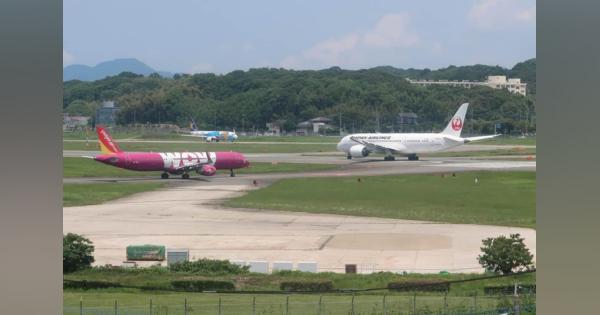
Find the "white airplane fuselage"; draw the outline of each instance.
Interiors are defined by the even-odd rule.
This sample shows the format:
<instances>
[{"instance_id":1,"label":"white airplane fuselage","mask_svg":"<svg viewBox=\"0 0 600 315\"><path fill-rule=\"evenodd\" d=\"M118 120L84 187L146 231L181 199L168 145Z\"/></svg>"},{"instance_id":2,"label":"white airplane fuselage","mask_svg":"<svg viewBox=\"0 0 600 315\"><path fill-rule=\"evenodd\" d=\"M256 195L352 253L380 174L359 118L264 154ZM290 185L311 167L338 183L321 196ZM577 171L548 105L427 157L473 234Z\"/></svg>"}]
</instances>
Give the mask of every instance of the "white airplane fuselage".
<instances>
[{"instance_id":1,"label":"white airplane fuselage","mask_svg":"<svg viewBox=\"0 0 600 315\"><path fill-rule=\"evenodd\" d=\"M449 137L438 133L362 133L360 134L354 134L346 136L337 144L337 150L344 152L353 157L364 157L361 151L360 156L355 154L358 150L351 151L351 147L357 149L356 145L363 146L362 144L352 139L365 140L378 146L372 149L366 149L371 153L380 153L390 155L394 154L407 156L413 154L418 154L436 152L441 151L464 144L464 139L458 137L450 139ZM400 153L382 148L390 146L401 147L406 148Z\"/></svg>"}]
</instances>

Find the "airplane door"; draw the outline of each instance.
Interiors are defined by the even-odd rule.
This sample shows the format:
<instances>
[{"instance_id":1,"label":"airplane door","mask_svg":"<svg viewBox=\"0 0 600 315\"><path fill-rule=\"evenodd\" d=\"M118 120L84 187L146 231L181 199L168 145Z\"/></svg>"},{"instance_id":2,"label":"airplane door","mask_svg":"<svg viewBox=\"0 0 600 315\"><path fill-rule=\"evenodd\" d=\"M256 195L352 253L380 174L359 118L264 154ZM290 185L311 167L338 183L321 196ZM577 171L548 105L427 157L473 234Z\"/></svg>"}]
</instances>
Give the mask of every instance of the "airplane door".
<instances>
[{"instance_id":1,"label":"airplane door","mask_svg":"<svg viewBox=\"0 0 600 315\"><path fill-rule=\"evenodd\" d=\"M210 162L211 160L212 162L213 165L216 161L216 153L214 152L208 152Z\"/></svg>"}]
</instances>

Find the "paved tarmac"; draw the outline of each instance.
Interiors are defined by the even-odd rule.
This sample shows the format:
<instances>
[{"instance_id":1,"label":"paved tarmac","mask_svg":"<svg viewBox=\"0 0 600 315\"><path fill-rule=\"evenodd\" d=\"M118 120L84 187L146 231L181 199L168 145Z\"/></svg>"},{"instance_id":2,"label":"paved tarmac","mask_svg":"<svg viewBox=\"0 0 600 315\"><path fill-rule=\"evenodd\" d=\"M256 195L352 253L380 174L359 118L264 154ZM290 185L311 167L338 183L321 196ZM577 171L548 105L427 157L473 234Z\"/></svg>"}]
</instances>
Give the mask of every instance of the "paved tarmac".
<instances>
[{"instance_id":1,"label":"paved tarmac","mask_svg":"<svg viewBox=\"0 0 600 315\"><path fill-rule=\"evenodd\" d=\"M502 160L478 158L424 158L420 161L384 161L380 158L347 160L341 153L277 154L246 154L251 162L303 162L340 164L340 169L316 172L261 174L241 174L233 178L225 174L209 177L195 176L190 181L172 177L167 188L139 194L98 205L63 208L63 231L83 234L94 242L96 247L95 256L97 265L111 264L120 265L125 259L125 246L135 244L162 244L170 248L188 248L193 260L203 257L247 261L290 261L295 263L303 261L317 261L320 271L343 272L345 264L357 264L360 272L382 271L434 273L444 270L454 272L482 272L476 260L483 238L518 233L525 237L527 246L535 253L536 233L533 229L477 225L447 224L416 221L246 209L230 209L220 206L221 200L237 196L257 187L252 184L255 179L260 187L280 178L348 176L456 172L471 170L512 170L535 171L537 162L525 160ZM63 179L63 183L166 181L152 176L143 175L133 178L77 178ZM63 156L91 155L89 151L64 151Z\"/></svg>"},{"instance_id":2,"label":"paved tarmac","mask_svg":"<svg viewBox=\"0 0 600 315\"><path fill-rule=\"evenodd\" d=\"M248 209L232 209L220 207L221 200L233 197L255 188L249 179L240 177L207 182L183 181L164 189L139 194L98 205L63 208L63 231L84 234L94 242L96 265L108 264L119 265L125 260L125 247L134 244L161 244L171 248L189 248L191 260L203 257L244 261L288 261L296 263L306 261L317 262L320 271L344 272L344 264L357 264L359 272L364 273L379 271L434 273L444 270L452 272L482 272L476 258L479 253L482 239L512 233L519 233L525 237L527 246L535 253L536 243L536 231L531 229L493 226L435 223L418 221Z\"/></svg>"}]
</instances>

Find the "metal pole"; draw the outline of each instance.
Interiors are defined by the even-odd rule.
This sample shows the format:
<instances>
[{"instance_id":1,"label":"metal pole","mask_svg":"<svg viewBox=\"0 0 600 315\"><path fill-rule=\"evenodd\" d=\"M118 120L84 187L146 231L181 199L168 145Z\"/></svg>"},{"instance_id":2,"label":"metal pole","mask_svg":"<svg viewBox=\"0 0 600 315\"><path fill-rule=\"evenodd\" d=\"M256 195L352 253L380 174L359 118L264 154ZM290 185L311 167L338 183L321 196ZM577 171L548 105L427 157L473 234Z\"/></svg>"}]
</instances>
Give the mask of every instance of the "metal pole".
<instances>
[{"instance_id":1,"label":"metal pole","mask_svg":"<svg viewBox=\"0 0 600 315\"><path fill-rule=\"evenodd\" d=\"M83 313L83 301L81 296L80 303L80 315L84 314Z\"/></svg>"},{"instance_id":2,"label":"metal pole","mask_svg":"<svg viewBox=\"0 0 600 315\"><path fill-rule=\"evenodd\" d=\"M415 291L413 298L413 314L416 314L416 297L417 295Z\"/></svg>"},{"instance_id":3,"label":"metal pole","mask_svg":"<svg viewBox=\"0 0 600 315\"><path fill-rule=\"evenodd\" d=\"M289 296L290 295L286 296L286 309L285 314L288 315L289 313Z\"/></svg>"},{"instance_id":4,"label":"metal pole","mask_svg":"<svg viewBox=\"0 0 600 315\"><path fill-rule=\"evenodd\" d=\"M221 297L219 297L218 304L218 314L221 315L221 306L222 300L221 302Z\"/></svg>"},{"instance_id":5,"label":"metal pole","mask_svg":"<svg viewBox=\"0 0 600 315\"><path fill-rule=\"evenodd\" d=\"M444 297L444 306L443 313L444 315L447 314L447 306L448 308L447 300L447 296L448 292L446 290Z\"/></svg>"},{"instance_id":6,"label":"metal pole","mask_svg":"<svg viewBox=\"0 0 600 315\"><path fill-rule=\"evenodd\" d=\"M322 294L319 298L318 311L318 315L321 315L322 309L322 298L323 298Z\"/></svg>"},{"instance_id":7,"label":"metal pole","mask_svg":"<svg viewBox=\"0 0 600 315\"><path fill-rule=\"evenodd\" d=\"M149 305L150 307L149 312L150 310L150 315L152 315L153 310L152 299L150 299L150 305Z\"/></svg>"},{"instance_id":8,"label":"metal pole","mask_svg":"<svg viewBox=\"0 0 600 315\"><path fill-rule=\"evenodd\" d=\"M386 315L387 313L386 300L386 296L384 293L383 298L383 314Z\"/></svg>"},{"instance_id":9,"label":"metal pole","mask_svg":"<svg viewBox=\"0 0 600 315\"><path fill-rule=\"evenodd\" d=\"M256 298L254 295L252 305L252 311L253 315L257 314L256 313Z\"/></svg>"},{"instance_id":10,"label":"metal pole","mask_svg":"<svg viewBox=\"0 0 600 315\"><path fill-rule=\"evenodd\" d=\"M355 306L354 304L355 300L355 296L353 292L352 296L351 305L351 314L354 315L355 313Z\"/></svg>"},{"instance_id":11,"label":"metal pole","mask_svg":"<svg viewBox=\"0 0 600 315\"><path fill-rule=\"evenodd\" d=\"M184 315L187 315L187 298L185 298L184 301Z\"/></svg>"},{"instance_id":12,"label":"metal pole","mask_svg":"<svg viewBox=\"0 0 600 315\"><path fill-rule=\"evenodd\" d=\"M474 296L474 312L477 312L477 291Z\"/></svg>"},{"instance_id":13,"label":"metal pole","mask_svg":"<svg viewBox=\"0 0 600 315\"><path fill-rule=\"evenodd\" d=\"M117 315L118 315L118 307L117 300L115 300L114 307L114 314Z\"/></svg>"}]
</instances>

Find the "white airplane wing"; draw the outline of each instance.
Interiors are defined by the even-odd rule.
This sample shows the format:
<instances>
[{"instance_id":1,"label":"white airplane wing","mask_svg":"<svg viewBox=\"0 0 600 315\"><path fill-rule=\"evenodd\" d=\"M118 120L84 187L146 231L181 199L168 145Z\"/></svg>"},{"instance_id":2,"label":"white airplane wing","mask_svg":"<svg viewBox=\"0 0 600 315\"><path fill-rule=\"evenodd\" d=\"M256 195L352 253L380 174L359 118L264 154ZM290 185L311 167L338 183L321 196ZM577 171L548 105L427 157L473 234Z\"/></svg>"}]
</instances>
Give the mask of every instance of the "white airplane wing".
<instances>
[{"instance_id":1,"label":"white airplane wing","mask_svg":"<svg viewBox=\"0 0 600 315\"><path fill-rule=\"evenodd\" d=\"M369 150L372 151L384 151L388 150L392 151L396 153L405 153L406 149L407 148L403 145L399 143L375 143L364 139L360 139L353 137L349 138L353 141L363 145Z\"/></svg>"},{"instance_id":2,"label":"white airplane wing","mask_svg":"<svg viewBox=\"0 0 600 315\"><path fill-rule=\"evenodd\" d=\"M463 138L465 139L465 143L470 142L477 141L494 138L498 136L500 136L500 134L495 134L497 135L491 135L483 136L473 137Z\"/></svg>"}]
</instances>

